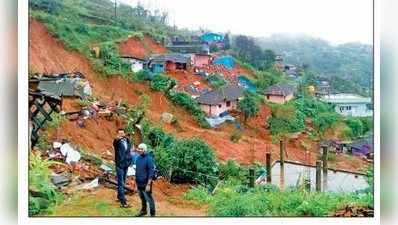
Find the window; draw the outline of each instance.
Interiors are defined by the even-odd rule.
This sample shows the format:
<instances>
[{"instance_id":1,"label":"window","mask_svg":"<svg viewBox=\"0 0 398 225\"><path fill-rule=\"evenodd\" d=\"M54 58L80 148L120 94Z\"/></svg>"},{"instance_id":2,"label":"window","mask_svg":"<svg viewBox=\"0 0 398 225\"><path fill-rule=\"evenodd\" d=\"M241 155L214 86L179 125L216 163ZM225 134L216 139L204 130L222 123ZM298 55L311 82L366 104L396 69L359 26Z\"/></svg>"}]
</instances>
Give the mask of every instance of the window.
<instances>
[{"instance_id":1,"label":"window","mask_svg":"<svg viewBox=\"0 0 398 225\"><path fill-rule=\"evenodd\" d=\"M227 101L226 104L227 107L230 107L231 106L231 102L229 101Z\"/></svg>"}]
</instances>

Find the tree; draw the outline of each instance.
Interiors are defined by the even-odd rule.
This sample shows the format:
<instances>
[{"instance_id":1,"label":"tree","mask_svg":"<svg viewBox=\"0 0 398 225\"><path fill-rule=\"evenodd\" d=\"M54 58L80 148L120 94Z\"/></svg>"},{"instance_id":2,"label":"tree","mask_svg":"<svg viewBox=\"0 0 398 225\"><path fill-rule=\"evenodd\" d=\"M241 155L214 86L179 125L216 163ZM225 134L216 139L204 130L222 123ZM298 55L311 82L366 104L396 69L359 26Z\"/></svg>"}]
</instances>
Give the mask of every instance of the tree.
<instances>
[{"instance_id":1,"label":"tree","mask_svg":"<svg viewBox=\"0 0 398 225\"><path fill-rule=\"evenodd\" d=\"M259 105L253 94L247 93L246 92L244 99L238 103L238 109L243 113L244 117L244 123L246 123L248 118L253 116L257 114L259 110Z\"/></svg>"},{"instance_id":2,"label":"tree","mask_svg":"<svg viewBox=\"0 0 398 225\"><path fill-rule=\"evenodd\" d=\"M274 66L276 55L272 50L268 49L264 51L264 60L265 60L263 68L264 69L270 68L273 64Z\"/></svg>"},{"instance_id":3,"label":"tree","mask_svg":"<svg viewBox=\"0 0 398 225\"><path fill-rule=\"evenodd\" d=\"M313 121L314 127L316 130L320 138L323 139L325 133L327 129L331 128L339 119L340 117L337 113L333 112L328 112L326 113L322 113L313 118Z\"/></svg>"},{"instance_id":4,"label":"tree","mask_svg":"<svg viewBox=\"0 0 398 225\"><path fill-rule=\"evenodd\" d=\"M364 127L362 122L361 119L357 118L355 118L349 117L351 118L347 118L345 122L351 131L349 136L354 139L359 137L364 134Z\"/></svg>"}]
</instances>

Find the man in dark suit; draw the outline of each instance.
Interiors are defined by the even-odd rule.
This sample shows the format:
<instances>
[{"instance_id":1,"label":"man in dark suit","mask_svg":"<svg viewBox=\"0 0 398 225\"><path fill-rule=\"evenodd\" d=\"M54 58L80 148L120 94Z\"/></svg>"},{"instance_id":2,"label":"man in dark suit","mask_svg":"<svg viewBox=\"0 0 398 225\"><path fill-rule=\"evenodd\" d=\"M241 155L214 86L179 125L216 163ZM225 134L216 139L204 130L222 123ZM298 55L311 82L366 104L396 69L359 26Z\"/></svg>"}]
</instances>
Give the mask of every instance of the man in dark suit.
<instances>
[{"instance_id":1,"label":"man in dark suit","mask_svg":"<svg viewBox=\"0 0 398 225\"><path fill-rule=\"evenodd\" d=\"M116 172L118 188L117 189L117 197L120 202L121 206L125 208L131 207L127 203L125 196L125 191L124 189L128 167L130 166L132 161L132 157L130 152L131 146L131 141L127 138L123 129L118 129L118 133L116 137L113 142L113 146L115 151L115 158Z\"/></svg>"}]
</instances>

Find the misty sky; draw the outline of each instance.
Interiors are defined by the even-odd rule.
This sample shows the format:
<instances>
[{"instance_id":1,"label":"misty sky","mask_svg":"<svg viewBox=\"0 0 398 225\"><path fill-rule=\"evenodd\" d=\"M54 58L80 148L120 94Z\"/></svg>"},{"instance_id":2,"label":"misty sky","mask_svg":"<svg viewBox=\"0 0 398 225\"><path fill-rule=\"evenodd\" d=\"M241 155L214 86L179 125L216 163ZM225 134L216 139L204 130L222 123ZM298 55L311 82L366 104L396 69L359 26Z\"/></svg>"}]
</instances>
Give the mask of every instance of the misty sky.
<instances>
[{"instance_id":1,"label":"misty sky","mask_svg":"<svg viewBox=\"0 0 398 225\"><path fill-rule=\"evenodd\" d=\"M197 29L202 27L213 31L222 32L230 31L234 34L244 34L258 37L265 36L275 33L301 33L324 39L334 44L339 44L349 42L359 42L371 44L373 39L373 0L232 0L118 0L116 1L136 5L139 1L148 8L153 9L167 10L170 15L170 25L174 24L181 28Z\"/></svg>"}]
</instances>

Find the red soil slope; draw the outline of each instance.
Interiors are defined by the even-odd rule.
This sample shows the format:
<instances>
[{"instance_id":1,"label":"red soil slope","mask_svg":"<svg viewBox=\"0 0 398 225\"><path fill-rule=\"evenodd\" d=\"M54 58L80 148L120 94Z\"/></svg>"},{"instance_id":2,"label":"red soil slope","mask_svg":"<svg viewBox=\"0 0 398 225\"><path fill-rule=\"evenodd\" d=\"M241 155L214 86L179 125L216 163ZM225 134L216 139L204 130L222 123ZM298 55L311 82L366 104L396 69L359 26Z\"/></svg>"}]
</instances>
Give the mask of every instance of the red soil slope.
<instances>
[{"instance_id":1,"label":"red soil slope","mask_svg":"<svg viewBox=\"0 0 398 225\"><path fill-rule=\"evenodd\" d=\"M31 71L52 73L78 70L85 75L93 87L93 95L106 102L124 100L131 104L136 104L142 94L148 95L151 99L148 115L151 121L179 137L199 137L207 141L215 150L219 160L235 159L239 162L245 164L255 161L264 162L266 149L273 152L273 160L279 159L278 145L272 144L268 132L263 125L270 111L264 105L259 116L248 120L248 126L243 133L239 143L233 143L230 138L235 128L227 124L215 130L201 129L188 112L172 104L161 92L152 92L146 84L129 82L117 76L109 78L101 78L100 74L96 74L87 59L78 53L65 50L63 44L56 40L47 30L44 25L35 20L31 20L29 31L29 65ZM66 122L54 135L70 138L72 142L101 154L110 150L117 123L99 119L98 124L94 121L88 121L87 128L78 128L74 122ZM300 161L304 159L303 149L291 142L288 146L288 159ZM178 120L182 130L160 122L160 115L164 112L172 113ZM316 143L311 142L311 162L313 165L318 154ZM341 163L344 169L358 170L363 164L359 163L353 164Z\"/></svg>"},{"instance_id":2,"label":"red soil slope","mask_svg":"<svg viewBox=\"0 0 398 225\"><path fill-rule=\"evenodd\" d=\"M134 37L130 38L126 41L120 44L120 52L122 56L129 56L144 59L148 57L152 54L162 54L167 52L167 50L164 46L160 45L154 41L154 40L147 36L145 36L143 40L138 39L140 38Z\"/></svg>"}]
</instances>

